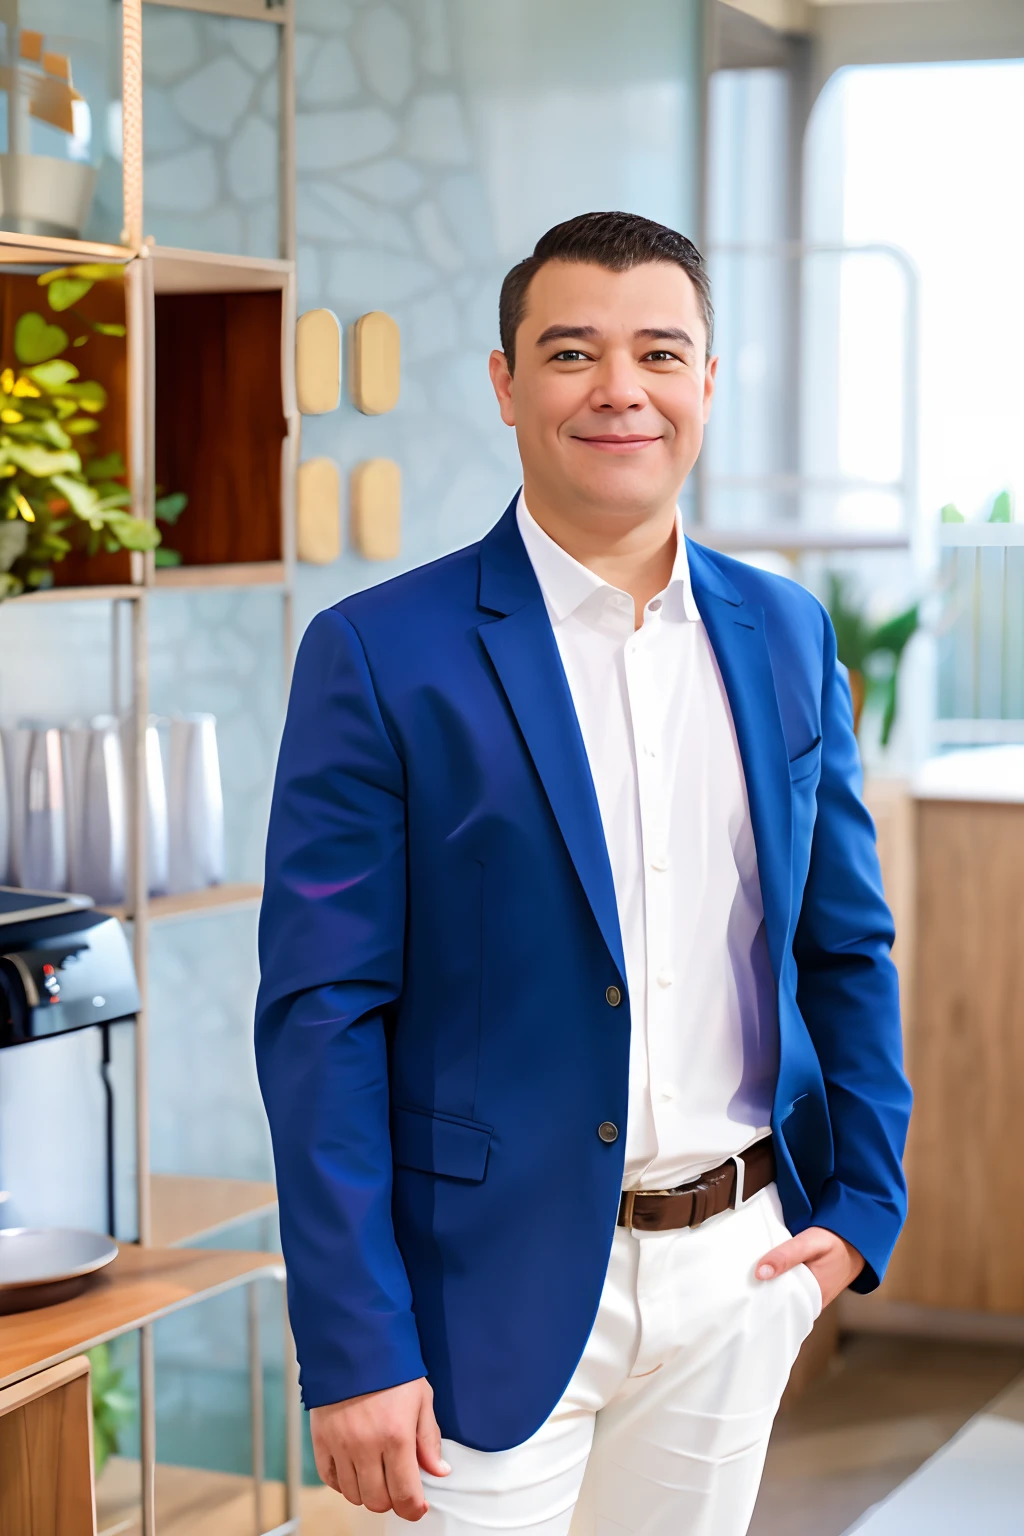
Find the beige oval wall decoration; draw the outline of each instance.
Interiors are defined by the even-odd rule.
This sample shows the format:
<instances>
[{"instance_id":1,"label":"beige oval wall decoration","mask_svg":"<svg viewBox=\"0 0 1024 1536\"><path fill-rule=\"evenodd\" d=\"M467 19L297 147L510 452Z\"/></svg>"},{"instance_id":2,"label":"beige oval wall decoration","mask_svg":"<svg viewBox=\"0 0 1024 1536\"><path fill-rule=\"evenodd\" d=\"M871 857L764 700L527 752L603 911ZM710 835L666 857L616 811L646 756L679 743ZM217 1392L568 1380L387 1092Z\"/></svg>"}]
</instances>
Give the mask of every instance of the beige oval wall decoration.
<instances>
[{"instance_id":1,"label":"beige oval wall decoration","mask_svg":"<svg viewBox=\"0 0 1024 1536\"><path fill-rule=\"evenodd\" d=\"M350 491L351 536L354 547L368 560L383 561L396 559L400 553L401 489L401 469L394 460L378 458L361 462L352 472Z\"/></svg>"},{"instance_id":2,"label":"beige oval wall decoration","mask_svg":"<svg viewBox=\"0 0 1024 1536\"><path fill-rule=\"evenodd\" d=\"M305 415L322 414L335 410L340 403L342 370L341 359L341 328L337 316L329 309L309 310L298 318L296 329L296 392L299 411Z\"/></svg>"},{"instance_id":3,"label":"beige oval wall decoration","mask_svg":"<svg viewBox=\"0 0 1024 1536\"><path fill-rule=\"evenodd\" d=\"M370 415L383 414L393 409L398 402L400 387L400 334L397 322L385 312L375 311L361 316L352 326L349 351L349 390L353 403L362 413Z\"/></svg>"},{"instance_id":4,"label":"beige oval wall decoration","mask_svg":"<svg viewBox=\"0 0 1024 1536\"><path fill-rule=\"evenodd\" d=\"M340 475L336 462L325 456L305 461L298 466L296 504L296 554L301 562L328 565L340 557L341 550Z\"/></svg>"}]
</instances>

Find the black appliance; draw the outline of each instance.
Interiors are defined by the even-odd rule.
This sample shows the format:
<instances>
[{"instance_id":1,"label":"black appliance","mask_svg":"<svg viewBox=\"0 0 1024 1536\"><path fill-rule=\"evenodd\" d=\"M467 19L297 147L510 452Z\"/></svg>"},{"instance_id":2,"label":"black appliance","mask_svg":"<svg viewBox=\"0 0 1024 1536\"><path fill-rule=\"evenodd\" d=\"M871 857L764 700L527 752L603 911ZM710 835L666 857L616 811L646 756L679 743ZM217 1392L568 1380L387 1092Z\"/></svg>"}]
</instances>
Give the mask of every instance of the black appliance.
<instances>
[{"instance_id":1,"label":"black appliance","mask_svg":"<svg viewBox=\"0 0 1024 1536\"><path fill-rule=\"evenodd\" d=\"M4 1226L79 1226L123 1236L136 1236L134 1200L124 1196L134 1188L134 1134L123 1135L133 1106L134 1021L141 1005L131 955L120 921L91 908L89 899L0 887L0 1184L10 1195L2 1214Z\"/></svg>"}]
</instances>

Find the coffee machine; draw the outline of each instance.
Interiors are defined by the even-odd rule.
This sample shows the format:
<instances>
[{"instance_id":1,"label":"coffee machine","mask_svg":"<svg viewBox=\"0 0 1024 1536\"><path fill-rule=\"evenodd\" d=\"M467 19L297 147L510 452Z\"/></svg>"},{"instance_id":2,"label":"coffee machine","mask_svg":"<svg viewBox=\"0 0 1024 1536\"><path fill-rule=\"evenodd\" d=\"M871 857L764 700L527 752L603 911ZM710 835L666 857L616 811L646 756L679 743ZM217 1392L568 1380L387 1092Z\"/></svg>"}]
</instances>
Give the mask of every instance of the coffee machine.
<instances>
[{"instance_id":1,"label":"coffee machine","mask_svg":"<svg viewBox=\"0 0 1024 1536\"><path fill-rule=\"evenodd\" d=\"M141 1003L123 926L116 918L94 910L89 898L0 887L0 1187L8 1196L0 1210L4 1227L89 1229L127 1242L137 1238L136 1138L134 1121L135 1019Z\"/></svg>"}]
</instances>

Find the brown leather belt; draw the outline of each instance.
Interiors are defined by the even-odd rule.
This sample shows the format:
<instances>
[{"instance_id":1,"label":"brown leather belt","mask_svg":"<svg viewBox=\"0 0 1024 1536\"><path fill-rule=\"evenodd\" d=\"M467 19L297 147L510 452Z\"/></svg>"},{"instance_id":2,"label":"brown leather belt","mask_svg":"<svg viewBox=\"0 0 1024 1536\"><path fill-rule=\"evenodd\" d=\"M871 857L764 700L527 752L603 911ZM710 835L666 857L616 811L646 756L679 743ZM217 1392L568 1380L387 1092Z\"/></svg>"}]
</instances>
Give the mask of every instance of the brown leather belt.
<instances>
[{"instance_id":1,"label":"brown leather belt","mask_svg":"<svg viewBox=\"0 0 1024 1536\"><path fill-rule=\"evenodd\" d=\"M698 1227L709 1218L735 1208L737 1188L737 1159L731 1159L677 1189L665 1191L624 1191L621 1198L617 1224L635 1230L649 1232ZM738 1154L738 1161L744 1166L740 1204L775 1180L775 1159L771 1135Z\"/></svg>"}]
</instances>

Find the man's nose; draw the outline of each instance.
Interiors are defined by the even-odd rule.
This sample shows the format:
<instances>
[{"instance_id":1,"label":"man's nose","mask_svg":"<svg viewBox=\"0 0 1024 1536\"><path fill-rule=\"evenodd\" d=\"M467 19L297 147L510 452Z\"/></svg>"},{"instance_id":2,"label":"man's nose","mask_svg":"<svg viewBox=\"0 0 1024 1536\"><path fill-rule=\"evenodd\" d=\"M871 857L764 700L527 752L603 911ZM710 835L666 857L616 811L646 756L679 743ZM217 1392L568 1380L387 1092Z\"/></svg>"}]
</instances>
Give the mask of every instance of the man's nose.
<instances>
[{"instance_id":1,"label":"man's nose","mask_svg":"<svg viewBox=\"0 0 1024 1536\"><path fill-rule=\"evenodd\" d=\"M591 396L592 409L613 413L642 408L647 402L646 392L632 360L607 357L602 362Z\"/></svg>"}]
</instances>

